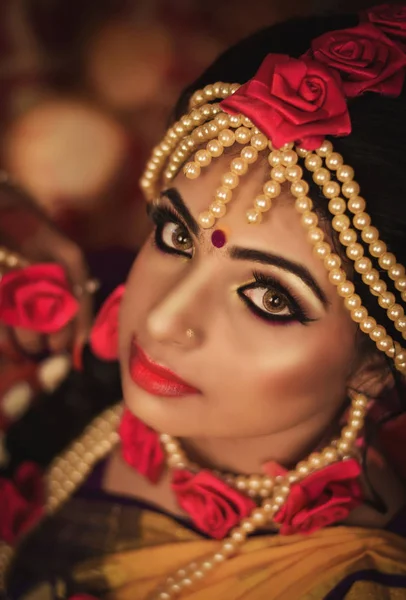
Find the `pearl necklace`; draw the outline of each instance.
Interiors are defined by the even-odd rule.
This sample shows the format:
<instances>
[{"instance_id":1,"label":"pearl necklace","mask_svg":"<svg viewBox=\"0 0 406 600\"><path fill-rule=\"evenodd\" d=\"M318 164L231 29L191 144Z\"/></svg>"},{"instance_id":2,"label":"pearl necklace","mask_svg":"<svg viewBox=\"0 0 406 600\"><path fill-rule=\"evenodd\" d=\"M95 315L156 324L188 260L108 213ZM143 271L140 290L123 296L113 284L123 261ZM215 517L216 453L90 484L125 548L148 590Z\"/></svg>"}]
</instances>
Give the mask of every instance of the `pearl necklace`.
<instances>
[{"instance_id":1,"label":"pearl necklace","mask_svg":"<svg viewBox=\"0 0 406 600\"><path fill-rule=\"evenodd\" d=\"M338 461L350 458L356 451L355 443L363 426L368 402L367 397L360 393L353 395L349 412L348 424L344 426L338 439L333 441L325 448L319 452L314 452L306 459L298 463L295 468L284 475L271 479L269 485L267 476L238 476L223 474L221 478L227 478L232 486L246 492L251 496L262 496L260 505L253 510L251 514L240 522L221 543L220 549L211 556L203 558L199 563L191 563L180 569L173 575L167 578L163 585L151 595L151 600L171 600L201 581L217 566L233 555L237 554L249 534L269 523L285 503L289 495L292 484L302 481L308 475ZM193 463L189 463L177 440L168 434L161 434L160 439L168 458L168 464L170 468L189 468L194 470L199 468Z\"/></svg>"}]
</instances>

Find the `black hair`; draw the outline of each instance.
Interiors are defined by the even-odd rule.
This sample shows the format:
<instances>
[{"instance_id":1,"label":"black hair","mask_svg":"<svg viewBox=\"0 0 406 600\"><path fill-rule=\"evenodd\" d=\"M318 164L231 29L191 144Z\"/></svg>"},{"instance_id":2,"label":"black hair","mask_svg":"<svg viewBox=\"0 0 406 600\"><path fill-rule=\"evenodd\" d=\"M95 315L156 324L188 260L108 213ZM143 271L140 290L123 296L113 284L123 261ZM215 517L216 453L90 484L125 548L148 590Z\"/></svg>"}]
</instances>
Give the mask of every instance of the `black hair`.
<instances>
[{"instance_id":1,"label":"black hair","mask_svg":"<svg viewBox=\"0 0 406 600\"><path fill-rule=\"evenodd\" d=\"M406 84L401 94L396 98L368 92L348 101L352 127L351 136L331 139L335 150L343 155L345 163L354 167L356 181L360 184L362 197L367 201L367 210L389 250L394 253L399 263L406 265L406 188L404 146L406 131ZM226 51L191 85L186 88L179 98L172 117L178 119L187 112L188 102L193 92L215 82L244 83L254 76L266 55L270 53L287 54L292 57L298 58L310 49L312 40L327 32L356 26L360 21L359 14L345 15L327 15L293 19L264 29L237 43ZM359 275L354 273L354 282L356 289L369 313L380 324L384 325L390 335L403 346L405 341L378 303L376 298L369 291ZM305 177L310 185L310 194L317 212L327 214L327 203L319 188L306 173ZM374 264L383 280L388 281L387 273ZM393 367L393 374L399 383L402 379ZM366 347L373 348L373 344L367 339ZM397 299L401 302L400 294L396 292ZM395 292L393 284L387 287Z\"/></svg>"}]
</instances>

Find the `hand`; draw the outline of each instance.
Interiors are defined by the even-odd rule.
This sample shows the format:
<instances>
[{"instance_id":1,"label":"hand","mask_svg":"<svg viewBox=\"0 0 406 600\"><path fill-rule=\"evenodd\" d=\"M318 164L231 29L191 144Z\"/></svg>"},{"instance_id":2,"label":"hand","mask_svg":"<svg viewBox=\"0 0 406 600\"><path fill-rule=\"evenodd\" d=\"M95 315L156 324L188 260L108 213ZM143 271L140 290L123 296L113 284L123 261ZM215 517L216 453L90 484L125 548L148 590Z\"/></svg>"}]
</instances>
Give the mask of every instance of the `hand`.
<instances>
[{"instance_id":1,"label":"hand","mask_svg":"<svg viewBox=\"0 0 406 600\"><path fill-rule=\"evenodd\" d=\"M24 351L35 354L47 349L53 352L59 352L75 344L80 345L84 342L88 335L92 319L92 295L85 291L89 277L85 260L81 249L72 241L63 234L34 203L28 195L6 181L2 181L0 185L0 244L21 255L30 262L53 262L61 264L64 268L72 286L73 293L77 296L80 303L80 308L75 321L56 333L46 336L24 329L16 328L11 332L17 343Z\"/></svg>"}]
</instances>

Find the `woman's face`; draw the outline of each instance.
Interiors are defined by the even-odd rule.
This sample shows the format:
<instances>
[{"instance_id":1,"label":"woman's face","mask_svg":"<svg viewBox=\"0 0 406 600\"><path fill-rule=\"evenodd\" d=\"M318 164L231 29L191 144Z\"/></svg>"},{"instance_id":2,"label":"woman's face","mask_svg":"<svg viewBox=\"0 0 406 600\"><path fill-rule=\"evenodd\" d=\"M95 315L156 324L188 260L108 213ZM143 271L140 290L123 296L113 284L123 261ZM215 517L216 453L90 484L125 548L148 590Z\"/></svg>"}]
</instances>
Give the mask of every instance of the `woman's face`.
<instances>
[{"instance_id":1,"label":"woman's face","mask_svg":"<svg viewBox=\"0 0 406 600\"><path fill-rule=\"evenodd\" d=\"M155 213L156 229L141 251L130 273L121 313L120 334L120 356L125 400L130 410L155 429L179 436L243 438L281 433L293 430L321 433L334 418L345 398L349 375L355 356L356 329L328 277L322 261L315 257L291 198L287 193L276 200L260 226L247 224L245 214L262 188L266 171L257 166L241 180L223 218L218 221L217 228L226 231L227 243L221 248L214 247L211 238L214 230L199 230L196 223L199 213L208 209L230 160L223 157L203 171L197 180L189 180L179 173L170 190L163 193ZM169 369L172 374L160 370L156 365ZM186 384L180 384L175 375Z\"/></svg>"}]
</instances>

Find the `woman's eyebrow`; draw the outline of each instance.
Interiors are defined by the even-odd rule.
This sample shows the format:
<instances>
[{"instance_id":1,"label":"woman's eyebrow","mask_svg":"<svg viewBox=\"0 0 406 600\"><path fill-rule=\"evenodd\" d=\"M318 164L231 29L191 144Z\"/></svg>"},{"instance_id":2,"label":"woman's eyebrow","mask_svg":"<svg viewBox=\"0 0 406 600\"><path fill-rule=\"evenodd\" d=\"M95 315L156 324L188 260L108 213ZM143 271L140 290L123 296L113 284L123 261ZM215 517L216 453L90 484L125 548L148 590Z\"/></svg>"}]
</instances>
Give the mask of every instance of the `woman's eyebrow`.
<instances>
[{"instance_id":1,"label":"woman's eyebrow","mask_svg":"<svg viewBox=\"0 0 406 600\"><path fill-rule=\"evenodd\" d=\"M262 264L270 265L292 273L301 279L306 286L314 293L326 309L329 304L326 295L320 286L306 267L299 263L287 259L281 256L266 252L254 249L244 248L234 246L229 249L228 253L232 259L246 261L251 261Z\"/></svg>"},{"instance_id":2,"label":"woman's eyebrow","mask_svg":"<svg viewBox=\"0 0 406 600\"><path fill-rule=\"evenodd\" d=\"M197 238L201 230L198 223L192 215L181 196L179 192L176 188L170 188L161 192L161 197L167 198L175 209L183 219L188 227Z\"/></svg>"}]
</instances>

